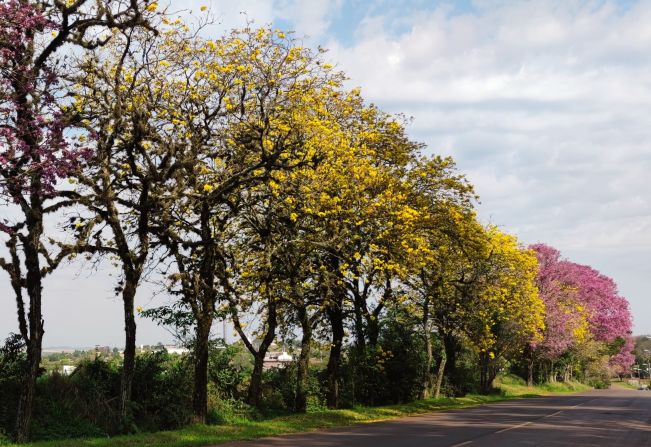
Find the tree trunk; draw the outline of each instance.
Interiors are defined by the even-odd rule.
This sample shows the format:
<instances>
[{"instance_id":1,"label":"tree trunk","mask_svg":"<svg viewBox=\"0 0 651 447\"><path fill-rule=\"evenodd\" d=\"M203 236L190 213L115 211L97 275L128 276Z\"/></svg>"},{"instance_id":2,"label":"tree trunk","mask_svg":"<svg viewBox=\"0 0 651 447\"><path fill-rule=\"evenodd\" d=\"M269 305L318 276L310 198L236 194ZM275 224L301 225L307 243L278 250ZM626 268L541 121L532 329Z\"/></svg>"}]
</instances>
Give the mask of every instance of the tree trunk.
<instances>
[{"instance_id":1,"label":"tree trunk","mask_svg":"<svg viewBox=\"0 0 651 447\"><path fill-rule=\"evenodd\" d=\"M456 338L454 335L447 333L442 334L443 339L446 359L445 370L445 377L447 377L448 383L454 387L453 393L458 396L462 394L461 389L459 389L458 377L456 367L456 357L458 346Z\"/></svg>"},{"instance_id":2,"label":"tree trunk","mask_svg":"<svg viewBox=\"0 0 651 447\"><path fill-rule=\"evenodd\" d=\"M369 340L369 345L375 348L377 346L380 333L380 321L381 313L384 308L386 303L392 299L393 293L390 274L386 273L384 292L381 299L380 299L371 313L367 312L367 329Z\"/></svg>"},{"instance_id":3,"label":"tree trunk","mask_svg":"<svg viewBox=\"0 0 651 447\"><path fill-rule=\"evenodd\" d=\"M379 336L379 319L374 315L370 315L368 322L368 331L369 345L372 347L376 347L378 342Z\"/></svg>"},{"instance_id":4,"label":"tree trunk","mask_svg":"<svg viewBox=\"0 0 651 447\"><path fill-rule=\"evenodd\" d=\"M264 359L268 350L270 343L265 345L264 342L254 356L254 366L247 394L247 404L258 407L260 404L262 389L262 376L264 363Z\"/></svg>"},{"instance_id":5,"label":"tree trunk","mask_svg":"<svg viewBox=\"0 0 651 447\"><path fill-rule=\"evenodd\" d=\"M15 438L17 443L24 443L29 439L33 409L33 404L37 379L40 365L40 358L41 342L31 339L27 349L27 370L24 378L22 384L17 413L16 424L16 434Z\"/></svg>"},{"instance_id":6,"label":"tree trunk","mask_svg":"<svg viewBox=\"0 0 651 447\"><path fill-rule=\"evenodd\" d=\"M307 311L303 306L298 309L298 314L302 330L301 349L297 365L297 379L295 403L295 412L304 413L307 411L307 390L309 370L309 365L310 347L312 335L312 330Z\"/></svg>"},{"instance_id":7,"label":"tree trunk","mask_svg":"<svg viewBox=\"0 0 651 447\"><path fill-rule=\"evenodd\" d=\"M423 303L423 317L422 321L423 331L423 339L425 344L426 362L424 374L424 379L421 392L420 399L426 399L430 397L433 386L432 373L433 351L430 331L429 328L429 297L426 296Z\"/></svg>"},{"instance_id":8,"label":"tree trunk","mask_svg":"<svg viewBox=\"0 0 651 447\"><path fill-rule=\"evenodd\" d=\"M262 375L264 362L264 358L266 353L261 353L259 350L254 356L254 366L249 385L247 397L247 403L254 406L258 406L260 402L261 393L262 389Z\"/></svg>"},{"instance_id":9,"label":"tree trunk","mask_svg":"<svg viewBox=\"0 0 651 447\"><path fill-rule=\"evenodd\" d=\"M341 360L343 340L344 336L343 313L340 303L336 308L332 305L328 308L327 313L331 324L332 336L332 342L326 371L327 385L327 394L326 398L328 408L338 408L339 404L339 380Z\"/></svg>"},{"instance_id":10,"label":"tree trunk","mask_svg":"<svg viewBox=\"0 0 651 447\"><path fill-rule=\"evenodd\" d=\"M534 363L533 359L528 359L527 370L527 386L531 388L534 384L534 373L533 375L534 369Z\"/></svg>"},{"instance_id":11,"label":"tree trunk","mask_svg":"<svg viewBox=\"0 0 651 447\"><path fill-rule=\"evenodd\" d=\"M15 432L16 441L20 443L25 442L29 439L33 409L33 404L37 379L39 372L41 358L42 342L44 331L44 323L42 317L42 281L38 249L42 232L42 216L39 205L36 210L32 210L33 214L28 216L27 222L29 234L24 245L26 276L26 286L30 302L28 315L29 325L29 340L25 340L27 347L27 369L22 383L17 412Z\"/></svg>"},{"instance_id":12,"label":"tree trunk","mask_svg":"<svg viewBox=\"0 0 651 447\"><path fill-rule=\"evenodd\" d=\"M355 298L354 303L354 314L355 318L354 323L356 340L355 340L358 353L361 355L366 352L366 335L364 327L364 319L362 306L363 306L361 293L360 295L359 291L354 293Z\"/></svg>"},{"instance_id":13,"label":"tree trunk","mask_svg":"<svg viewBox=\"0 0 651 447\"><path fill-rule=\"evenodd\" d=\"M125 343L122 374L121 379L119 407L120 418L123 425L123 430L126 430L129 416L129 404L132 394L132 386L135 367L136 335L136 325L134 311L134 303L138 279L134 277L126 277L122 296L123 303L125 330Z\"/></svg>"},{"instance_id":14,"label":"tree trunk","mask_svg":"<svg viewBox=\"0 0 651 447\"><path fill-rule=\"evenodd\" d=\"M527 350L526 354L527 364L527 386L532 387L534 384L534 352L533 348L529 345L527 345L526 350Z\"/></svg>"},{"instance_id":15,"label":"tree trunk","mask_svg":"<svg viewBox=\"0 0 651 447\"><path fill-rule=\"evenodd\" d=\"M480 392L483 394L488 394L492 388L492 384L494 380L496 375L495 370L493 363L485 352L480 355Z\"/></svg>"},{"instance_id":16,"label":"tree trunk","mask_svg":"<svg viewBox=\"0 0 651 447\"><path fill-rule=\"evenodd\" d=\"M193 409L195 422L203 424L206 422L208 407L208 395L207 391L208 385L209 340L210 336L210 331L213 321L211 315L204 315L201 320L197 322L194 359Z\"/></svg>"},{"instance_id":17,"label":"tree trunk","mask_svg":"<svg viewBox=\"0 0 651 447\"><path fill-rule=\"evenodd\" d=\"M432 364L433 360L433 356L431 338L426 332L424 339L425 340L426 364L424 374L424 378L420 398L423 399L427 399L431 396L431 392L433 388Z\"/></svg>"},{"instance_id":18,"label":"tree trunk","mask_svg":"<svg viewBox=\"0 0 651 447\"><path fill-rule=\"evenodd\" d=\"M277 312L274 299L270 296L268 299L268 311L267 330L261 344L257 351L253 353L254 357L254 367L247 395L247 403L257 407L260 405L260 401L262 389L262 376L264 363L264 359L269 348L275 338L275 333L277 325Z\"/></svg>"},{"instance_id":19,"label":"tree trunk","mask_svg":"<svg viewBox=\"0 0 651 447\"><path fill-rule=\"evenodd\" d=\"M565 366L564 369L563 381L566 382L568 382L570 379L570 368L569 366Z\"/></svg>"},{"instance_id":20,"label":"tree trunk","mask_svg":"<svg viewBox=\"0 0 651 447\"><path fill-rule=\"evenodd\" d=\"M40 365L42 339L40 338L32 338L29 342L27 349L27 370L22 382L21 393L19 399L16 422L16 434L15 438L17 443L21 443L25 442L29 439L33 409L33 404L36 386Z\"/></svg>"},{"instance_id":21,"label":"tree trunk","mask_svg":"<svg viewBox=\"0 0 651 447\"><path fill-rule=\"evenodd\" d=\"M441 353L441 359L439 365L436 379L436 383L434 397L436 399L440 398L440 393L446 365L447 359L446 353L444 348Z\"/></svg>"}]
</instances>

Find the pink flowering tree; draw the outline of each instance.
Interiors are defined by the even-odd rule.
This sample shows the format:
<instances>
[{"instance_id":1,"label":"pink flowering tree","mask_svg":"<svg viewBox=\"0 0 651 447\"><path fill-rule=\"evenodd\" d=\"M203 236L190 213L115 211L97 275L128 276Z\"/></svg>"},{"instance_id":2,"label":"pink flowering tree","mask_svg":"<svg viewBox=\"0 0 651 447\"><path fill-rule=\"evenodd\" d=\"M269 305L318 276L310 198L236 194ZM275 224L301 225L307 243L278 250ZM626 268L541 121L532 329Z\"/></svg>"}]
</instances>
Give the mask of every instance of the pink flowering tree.
<instances>
[{"instance_id":1,"label":"pink flowering tree","mask_svg":"<svg viewBox=\"0 0 651 447\"><path fill-rule=\"evenodd\" d=\"M565 281L577 288L579 301L586 307L590 333L595 340L607 342L612 342L619 338L623 339L630 334L632 323L628 302L624 297L620 296L614 281L591 267L562 260L561 265L565 272Z\"/></svg>"},{"instance_id":2,"label":"pink flowering tree","mask_svg":"<svg viewBox=\"0 0 651 447\"><path fill-rule=\"evenodd\" d=\"M607 347L614 347L617 352L611 352L610 364L614 370L620 371L628 369L632 363L630 333L632 325L631 316L627 300L619 295L614 281L590 267L578 264L562 259L559 251L545 244L537 244L530 247L536 251L539 267L537 278L537 285L546 307L545 332L542 342L530 344L527 349L528 382L533 383L533 369L535 360L547 362L551 365L574 347L589 339L598 342ZM554 376L553 366L550 366L550 378Z\"/></svg>"},{"instance_id":3,"label":"pink flowering tree","mask_svg":"<svg viewBox=\"0 0 651 447\"><path fill-rule=\"evenodd\" d=\"M582 305L579 299L577 288L572 282L568 280L567 265L561 261L560 252L554 248L543 244L536 244L529 247L536 252L539 268L536 283L545 306L545 326L543 341L531 343L526 349L527 354L526 358L529 385L533 384L534 362L544 362L549 365L548 372L549 376L553 381L553 363L565 353L577 342L587 335L585 318Z\"/></svg>"},{"instance_id":4,"label":"pink flowering tree","mask_svg":"<svg viewBox=\"0 0 651 447\"><path fill-rule=\"evenodd\" d=\"M0 5L0 199L4 208L0 217L0 227L9 256L0 259L0 265L9 275L17 306L18 329L26 348L27 364L18 405L15 437L20 443L28 438L36 380L39 369L44 326L41 304L43 280L70 251L66 249L55 252L57 245L49 243L53 235L47 235L44 224L45 216L56 213L74 202L59 182L71 171L80 169L90 152L76 139L71 139L71 127L75 118L66 114L65 54L68 48L95 48L104 44L112 34L108 29L123 30L147 24L146 17L151 11L146 2L131 0L107 0L96 2L88 0L60 1L1 0Z\"/></svg>"},{"instance_id":5,"label":"pink flowering tree","mask_svg":"<svg viewBox=\"0 0 651 447\"><path fill-rule=\"evenodd\" d=\"M631 371L631 367L635 362L635 356L633 352L634 348L634 338L630 335L626 335L623 343L616 354L611 357L609 363L612 369L612 372L620 376L627 374Z\"/></svg>"},{"instance_id":6,"label":"pink flowering tree","mask_svg":"<svg viewBox=\"0 0 651 447\"><path fill-rule=\"evenodd\" d=\"M578 291L579 300L585 307L589 333L592 339L602 343L607 347L606 351L610 354L609 364L615 373L621 374L629 370L634 361L631 336L632 322L628 301L620 295L614 281L591 267L564 261L562 263L567 273L567 281L574 283Z\"/></svg>"}]
</instances>

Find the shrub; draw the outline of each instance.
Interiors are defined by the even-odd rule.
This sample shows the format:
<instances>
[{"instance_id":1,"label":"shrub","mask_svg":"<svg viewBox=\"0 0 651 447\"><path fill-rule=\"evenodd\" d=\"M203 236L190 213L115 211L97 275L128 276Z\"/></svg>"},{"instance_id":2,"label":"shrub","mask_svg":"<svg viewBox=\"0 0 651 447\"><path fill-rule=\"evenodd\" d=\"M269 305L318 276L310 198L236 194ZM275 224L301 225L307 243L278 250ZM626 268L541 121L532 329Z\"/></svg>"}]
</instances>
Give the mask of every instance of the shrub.
<instances>
[{"instance_id":1,"label":"shrub","mask_svg":"<svg viewBox=\"0 0 651 447\"><path fill-rule=\"evenodd\" d=\"M193 384L192 375L192 366L187 357L170 356L166 351L158 351L142 354L136 358L132 395L134 423L139 430L149 431L178 428L189 423L192 417L192 411L191 400Z\"/></svg>"},{"instance_id":2,"label":"shrub","mask_svg":"<svg viewBox=\"0 0 651 447\"><path fill-rule=\"evenodd\" d=\"M114 401L119 391L119 371L117 367L102 360L95 360L82 362L71 376L63 376L57 373L38 378L32 433L33 439L60 439L77 437L104 436L116 432L119 426L119 421Z\"/></svg>"},{"instance_id":3,"label":"shrub","mask_svg":"<svg viewBox=\"0 0 651 447\"><path fill-rule=\"evenodd\" d=\"M18 334L11 334L0 348L0 397L0 435L0 442L4 438L8 438L13 431L15 421L17 406L20 390L21 379L25 368L25 355L23 351L24 344Z\"/></svg>"},{"instance_id":4,"label":"shrub","mask_svg":"<svg viewBox=\"0 0 651 447\"><path fill-rule=\"evenodd\" d=\"M34 439L56 439L104 436L118 433L124 427L117 409L120 386L121 365L98 359L82 362L71 376L63 376L57 373L38 378L32 434ZM191 419L192 372L189 359L169 355L164 351L141 354L136 358L130 419L127 423L132 431L149 431L178 428L187 424Z\"/></svg>"},{"instance_id":5,"label":"shrub","mask_svg":"<svg viewBox=\"0 0 651 447\"><path fill-rule=\"evenodd\" d=\"M237 399L243 397L246 388L245 383L251 372L237 361L244 353L241 345L234 344L225 346L212 343L210 347L208 371L209 379L212 385L211 392L220 398L227 399Z\"/></svg>"},{"instance_id":6,"label":"shrub","mask_svg":"<svg viewBox=\"0 0 651 447\"><path fill-rule=\"evenodd\" d=\"M589 379L587 383L591 386L596 389L609 389L611 385L610 379L605 377L595 377L597 378L593 378Z\"/></svg>"},{"instance_id":7,"label":"shrub","mask_svg":"<svg viewBox=\"0 0 651 447\"><path fill-rule=\"evenodd\" d=\"M342 390L342 399L346 407L360 403L370 405L380 405L407 402L418 397L422 390L426 359L423 339L415 326L409 323L409 316L398 310L392 310L381 327L377 345L367 347L362 351L356 347L350 347L347 351L346 359L342 368L343 385Z\"/></svg>"}]
</instances>

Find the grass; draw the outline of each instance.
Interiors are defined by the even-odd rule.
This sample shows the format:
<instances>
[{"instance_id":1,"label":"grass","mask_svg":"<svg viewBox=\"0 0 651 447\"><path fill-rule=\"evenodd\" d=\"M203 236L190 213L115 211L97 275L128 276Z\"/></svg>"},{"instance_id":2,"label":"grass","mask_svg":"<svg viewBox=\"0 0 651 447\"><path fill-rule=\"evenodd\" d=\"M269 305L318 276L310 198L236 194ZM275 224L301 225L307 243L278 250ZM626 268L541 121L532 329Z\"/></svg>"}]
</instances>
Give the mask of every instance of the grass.
<instances>
[{"instance_id":1,"label":"grass","mask_svg":"<svg viewBox=\"0 0 651 447\"><path fill-rule=\"evenodd\" d=\"M649 380L643 379L637 384L630 383L626 380L611 381L611 385L613 386L626 389L634 390L638 390L638 389L640 385L649 386L648 381Z\"/></svg>"},{"instance_id":2,"label":"grass","mask_svg":"<svg viewBox=\"0 0 651 447\"><path fill-rule=\"evenodd\" d=\"M528 387L523 379L514 375L505 375L496 378L495 386L499 388L504 396L516 398L521 397L529 397L578 392L593 389L589 386L578 382L568 381L570 382L558 382L548 383L532 387Z\"/></svg>"},{"instance_id":3,"label":"grass","mask_svg":"<svg viewBox=\"0 0 651 447\"><path fill-rule=\"evenodd\" d=\"M80 439L38 442L20 445L23 447L177 447L204 446L231 441L294 433L380 421L430 412L475 406L488 403L519 398L583 391L591 388L585 385L577 383L558 383L532 387L527 387L523 380L514 376L500 376L495 383L502 393L485 396L481 395L470 395L459 398L446 398L423 400L404 404L379 407L356 407L351 409L333 410L271 418L260 421L243 420L229 425L195 425L180 430L138 434L108 438ZM17 447L11 443L3 445Z\"/></svg>"}]
</instances>

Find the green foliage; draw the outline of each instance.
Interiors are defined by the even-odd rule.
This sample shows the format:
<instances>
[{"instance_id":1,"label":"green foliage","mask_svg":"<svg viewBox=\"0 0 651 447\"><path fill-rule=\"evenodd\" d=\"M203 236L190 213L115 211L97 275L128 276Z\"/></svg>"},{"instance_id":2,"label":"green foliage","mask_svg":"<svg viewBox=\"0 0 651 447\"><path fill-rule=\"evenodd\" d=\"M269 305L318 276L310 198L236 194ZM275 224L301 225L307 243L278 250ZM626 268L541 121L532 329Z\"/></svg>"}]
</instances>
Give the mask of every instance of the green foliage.
<instances>
[{"instance_id":1,"label":"green foliage","mask_svg":"<svg viewBox=\"0 0 651 447\"><path fill-rule=\"evenodd\" d=\"M382 405L409 402L419 397L423 386L423 373L426 361L424 343L421 335L408 314L400 308L391 308L388 313L380 329L377 345L368 345L363 349L357 346L350 346L347 351L347 356L343 366L343 406L352 406L357 404L374 405Z\"/></svg>"},{"instance_id":2,"label":"green foliage","mask_svg":"<svg viewBox=\"0 0 651 447\"><path fill-rule=\"evenodd\" d=\"M442 386L442 395L449 396L463 396L469 393L475 393L479 391L479 384L480 380L479 373L479 357L476 351L472 349L463 339L457 339L454 345L455 350L453 359L448 355L446 370Z\"/></svg>"},{"instance_id":3,"label":"green foliage","mask_svg":"<svg viewBox=\"0 0 651 447\"><path fill-rule=\"evenodd\" d=\"M592 387L596 389L609 389L611 385L611 383L610 379L606 376L601 376L603 377L597 377L589 379L587 383Z\"/></svg>"},{"instance_id":4,"label":"green foliage","mask_svg":"<svg viewBox=\"0 0 651 447\"><path fill-rule=\"evenodd\" d=\"M282 368L272 368L263 372L263 383L262 402L261 406L262 410L269 413L288 412L294 407L296 382L297 382L296 367L295 363ZM311 391L314 393L314 387Z\"/></svg>"},{"instance_id":5,"label":"green foliage","mask_svg":"<svg viewBox=\"0 0 651 447\"><path fill-rule=\"evenodd\" d=\"M119 385L119 373L115 366L100 360L82 362L72 376L63 376L57 373L41 377L37 384L33 430L33 438L38 439L63 439L73 437L100 436L109 434L115 430L116 422L115 410L109 401L110 397L116 395Z\"/></svg>"},{"instance_id":6,"label":"green foliage","mask_svg":"<svg viewBox=\"0 0 651 447\"><path fill-rule=\"evenodd\" d=\"M534 387L504 395L496 394L487 396L479 395L470 395L459 398L448 398L421 400L405 404L377 407L356 406L352 409L319 411L306 414L298 414L252 420L239 420L231 422L227 425L214 425L210 426L194 425L175 431L165 431L154 433L145 433L109 438L79 439L72 443L68 440L56 442L37 442L24 447L97 447L182 447L211 445L219 443L316 430L385 420L436 411L464 408L526 396L551 394L540 388Z\"/></svg>"},{"instance_id":7,"label":"green foliage","mask_svg":"<svg viewBox=\"0 0 651 447\"><path fill-rule=\"evenodd\" d=\"M499 374L495 380L494 385L499 391L502 396L509 397L543 395L561 393L569 393L589 390L591 387L576 381L560 382L551 382L529 387L524 379L514 374Z\"/></svg>"},{"instance_id":8,"label":"green foliage","mask_svg":"<svg viewBox=\"0 0 651 447\"><path fill-rule=\"evenodd\" d=\"M243 347L238 344L233 344L225 346L222 342L212 342L210 346L208 372L209 379L213 386L211 394L216 395L218 398L227 400L232 399L238 399L242 397L245 390L245 384L249 372L247 366L238 361L244 352Z\"/></svg>"},{"instance_id":9,"label":"green foliage","mask_svg":"<svg viewBox=\"0 0 651 447\"><path fill-rule=\"evenodd\" d=\"M191 365L187 358L172 356L163 351L146 353L137 357L133 386L133 416L135 425L140 429L148 431L178 428L190 422L191 418L191 408L192 382Z\"/></svg>"},{"instance_id":10,"label":"green foliage","mask_svg":"<svg viewBox=\"0 0 651 447\"><path fill-rule=\"evenodd\" d=\"M209 379L208 394L209 398L208 407L207 423L220 425L233 423L244 420L259 418L259 412L242 400L245 396L247 381L251 371L250 365L243 358L248 360L248 352L239 344L233 344L225 346L221 340L211 341L209 353L208 375Z\"/></svg>"},{"instance_id":11,"label":"green foliage","mask_svg":"<svg viewBox=\"0 0 651 447\"><path fill-rule=\"evenodd\" d=\"M224 399L218 398L213 400L209 400L209 408L207 418L207 423L211 425L217 425L232 424L243 421L260 419L260 412L255 408L238 399L228 398ZM209 385L209 392L212 394L214 387Z\"/></svg>"},{"instance_id":12,"label":"green foliage","mask_svg":"<svg viewBox=\"0 0 651 447\"><path fill-rule=\"evenodd\" d=\"M32 433L33 439L60 439L105 436L117 433L121 427L117 406L117 397L119 392L121 367L117 362L108 362L100 358L81 362L71 376L63 376L57 373L40 376L37 385L34 418ZM142 354L137 357L134 376L130 423L133 431L149 431L178 428L189 423L192 415L190 400L192 389L191 365L187 358L172 356L163 351ZM0 403L3 417L2 426L5 432L10 432L16 400L4 399ZM7 368L9 356L2 355L0 367ZM8 384L3 380L0 384L4 393ZM8 408L8 402L14 402L14 406ZM17 391L17 386L14 382L13 386Z\"/></svg>"},{"instance_id":13,"label":"green foliage","mask_svg":"<svg viewBox=\"0 0 651 447\"><path fill-rule=\"evenodd\" d=\"M26 359L23 349L24 345L19 335L15 334L11 334L5 341L4 345L0 349L0 397L0 435L0 441L9 434L12 433L15 421L15 417L21 381L26 364L25 363Z\"/></svg>"}]
</instances>

